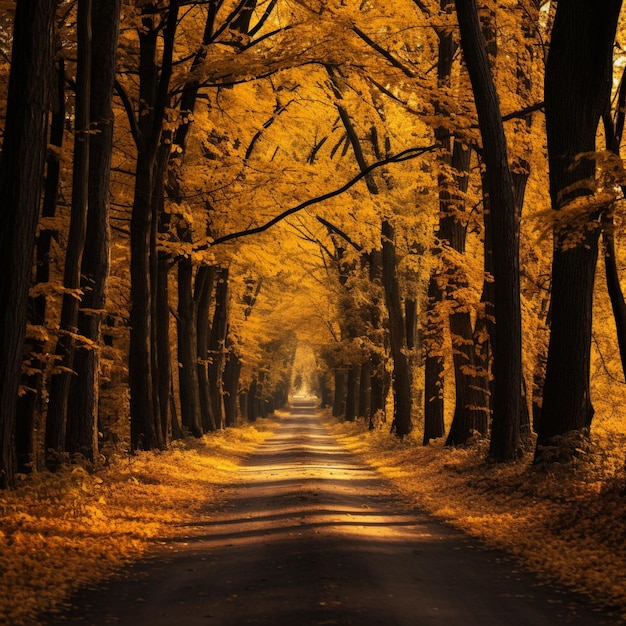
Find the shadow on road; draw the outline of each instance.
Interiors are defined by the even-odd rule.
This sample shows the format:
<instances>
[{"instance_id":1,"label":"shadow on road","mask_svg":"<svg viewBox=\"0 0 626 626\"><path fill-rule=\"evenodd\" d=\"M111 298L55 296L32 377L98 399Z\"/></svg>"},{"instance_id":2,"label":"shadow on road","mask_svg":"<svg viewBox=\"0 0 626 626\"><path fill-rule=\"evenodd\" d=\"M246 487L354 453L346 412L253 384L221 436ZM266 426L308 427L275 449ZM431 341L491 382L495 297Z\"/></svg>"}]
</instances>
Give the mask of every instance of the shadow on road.
<instances>
[{"instance_id":1,"label":"shadow on road","mask_svg":"<svg viewBox=\"0 0 626 626\"><path fill-rule=\"evenodd\" d=\"M298 626L331 624L431 626L539 626L612 624L609 616L594 611L580 598L542 586L501 553L484 550L461 534L418 511L407 509L401 498L381 477L340 446L319 420L311 403L297 403L282 421L275 435L262 444L236 475L226 505L208 510L205 517L184 528L184 537L160 539L152 557L133 565L123 577L110 581L106 588L79 594L75 599L76 607L54 623L205 626L246 624Z\"/></svg>"}]
</instances>

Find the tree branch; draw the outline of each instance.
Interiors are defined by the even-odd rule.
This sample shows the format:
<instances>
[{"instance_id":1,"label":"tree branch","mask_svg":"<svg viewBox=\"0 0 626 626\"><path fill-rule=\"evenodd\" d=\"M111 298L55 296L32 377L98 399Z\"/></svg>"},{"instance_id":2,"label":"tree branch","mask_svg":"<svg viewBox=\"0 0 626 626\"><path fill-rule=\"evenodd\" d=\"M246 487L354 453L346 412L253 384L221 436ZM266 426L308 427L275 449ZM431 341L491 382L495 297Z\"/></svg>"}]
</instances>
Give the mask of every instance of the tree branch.
<instances>
[{"instance_id":1,"label":"tree branch","mask_svg":"<svg viewBox=\"0 0 626 626\"><path fill-rule=\"evenodd\" d=\"M509 121L513 119L523 118L530 113L544 109L544 102L542 101L531 105L530 105L519 110L502 116L502 121L504 122Z\"/></svg>"},{"instance_id":2,"label":"tree branch","mask_svg":"<svg viewBox=\"0 0 626 626\"><path fill-rule=\"evenodd\" d=\"M261 233L267 230L287 217L300 211L310 206L342 194L368 175L377 168L394 163L398 163L413 159L426 153L431 152L437 149L437 144L424 147L416 147L407 149L395 155L372 164L360 172L342 186L325 194L310 199L296 206L284 211L261 226L245 230L235 232L219 237L208 243L196 247L193 251L202 251L214 246L220 244L242 237Z\"/></svg>"},{"instance_id":3,"label":"tree branch","mask_svg":"<svg viewBox=\"0 0 626 626\"><path fill-rule=\"evenodd\" d=\"M137 146L139 145L139 130L137 118L136 119L134 108L127 93L119 81L115 78L115 91L120 99L128 117L131 134Z\"/></svg>"},{"instance_id":4,"label":"tree branch","mask_svg":"<svg viewBox=\"0 0 626 626\"><path fill-rule=\"evenodd\" d=\"M382 56L394 67L398 69L409 78L416 78L417 75L408 68L397 59L393 55L376 43L367 35L356 26L351 30L368 45Z\"/></svg>"},{"instance_id":5,"label":"tree branch","mask_svg":"<svg viewBox=\"0 0 626 626\"><path fill-rule=\"evenodd\" d=\"M363 247L355 242L344 232L336 226L320 216L316 216L316 219L322 224L331 232L335 233L342 238L356 250L359 252L363 252Z\"/></svg>"}]
</instances>

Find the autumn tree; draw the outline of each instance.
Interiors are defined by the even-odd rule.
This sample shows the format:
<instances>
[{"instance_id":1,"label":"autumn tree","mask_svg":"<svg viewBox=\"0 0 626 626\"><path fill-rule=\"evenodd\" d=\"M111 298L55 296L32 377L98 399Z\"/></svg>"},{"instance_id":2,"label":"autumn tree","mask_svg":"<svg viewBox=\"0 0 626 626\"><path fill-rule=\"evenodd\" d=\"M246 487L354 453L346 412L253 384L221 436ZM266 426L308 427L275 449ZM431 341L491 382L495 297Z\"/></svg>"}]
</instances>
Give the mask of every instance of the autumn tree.
<instances>
[{"instance_id":1,"label":"autumn tree","mask_svg":"<svg viewBox=\"0 0 626 626\"><path fill-rule=\"evenodd\" d=\"M494 301L496 319L493 350L494 394L490 456L499 461L518 459L521 450L522 376L522 342L519 282L519 216L515 201L501 111L484 43L476 1L456 2L462 49L473 88L483 147L483 158L485 166L484 193L489 200L489 210L493 229Z\"/></svg>"},{"instance_id":2,"label":"autumn tree","mask_svg":"<svg viewBox=\"0 0 626 626\"><path fill-rule=\"evenodd\" d=\"M43 0L37 3L21 0L17 3L13 31L12 63L8 89L6 119L0 166L0 214L3 226L0 236L0 252L3 270L0 280L0 488L14 487L15 457L15 417L26 327L28 292L30 282L36 225L39 212L48 134L48 115L50 103L50 74L53 50L54 19L57 0Z\"/></svg>"},{"instance_id":3,"label":"autumn tree","mask_svg":"<svg viewBox=\"0 0 626 626\"><path fill-rule=\"evenodd\" d=\"M70 454L79 453L93 461L98 449L98 419L99 411L101 328L107 301L110 247L109 216L110 192L110 176L114 130L114 118L112 105L116 66L121 0L112 0L105 3L93 3L91 15L92 43L91 47L90 126L90 137L86 229L85 237L88 244L83 251L81 267L81 301L78 313L78 331L83 343L77 347L74 363L75 373L70 391L70 404L73 410L68 413L67 438L67 449Z\"/></svg>"},{"instance_id":4,"label":"autumn tree","mask_svg":"<svg viewBox=\"0 0 626 626\"><path fill-rule=\"evenodd\" d=\"M65 261L63 285L64 289L59 334L55 355L59 361L51 378L45 442L48 466L52 468L58 466L59 458L66 449L67 421L69 394L73 372L80 297L82 256L86 243L86 233L88 201L90 129L91 71L92 43L91 18L92 0L79 0L77 11L77 69L74 126L74 146L71 217ZM95 428L91 427L92 439L96 436ZM87 447L93 455L94 443Z\"/></svg>"},{"instance_id":5,"label":"autumn tree","mask_svg":"<svg viewBox=\"0 0 626 626\"><path fill-rule=\"evenodd\" d=\"M550 197L555 216L550 335L541 418L538 425L536 461L552 460L554 445L560 450L556 457L571 458L589 430L593 415L589 383L593 288L597 261L599 231L598 208L594 200L596 132L610 93L612 81L612 53L622 0L610 0L601 10L581 0L557 4L545 74L545 104L550 174Z\"/></svg>"}]
</instances>

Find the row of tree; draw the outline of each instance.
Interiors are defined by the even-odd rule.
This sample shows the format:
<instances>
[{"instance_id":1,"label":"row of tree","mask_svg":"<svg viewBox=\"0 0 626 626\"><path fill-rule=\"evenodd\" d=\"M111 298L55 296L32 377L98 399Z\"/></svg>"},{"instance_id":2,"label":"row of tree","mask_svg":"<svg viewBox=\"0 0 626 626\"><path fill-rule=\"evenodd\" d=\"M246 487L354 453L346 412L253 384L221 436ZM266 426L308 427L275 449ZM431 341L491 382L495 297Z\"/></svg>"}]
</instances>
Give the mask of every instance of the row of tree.
<instances>
[{"instance_id":1,"label":"row of tree","mask_svg":"<svg viewBox=\"0 0 626 626\"><path fill-rule=\"evenodd\" d=\"M393 393L392 431L404 437L423 419L424 443L446 435L446 394L455 390L446 442L462 446L476 433L491 436L490 458L513 461L536 440L536 460L572 457L591 427L590 371L594 285L600 237L604 240L607 279L621 346L626 346L624 306L617 269L614 214L622 198L619 155L626 88L614 89L614 47L622 4L613 0L600 11L583 0L561 3L398 0L386 8L353 3L289 3L281 0L110 2L88 0L0 3L8 35L3 41L8 78L0 179L2 275L0 279L0 486L13 488L16 474L44 465L52 470L75 454L94 462L104 439L115 431L135 450L167 447L173 436L198 435L265 414L288 398L297 344L307 343L316 355L318 374L311 384L336 415L384 422L388 393ZM528 210L547 235L532 247L522 227ZM548 186L552 211L538 211ZM595 146L602 129L607 151Z\"/></svg>"}]
</instances>

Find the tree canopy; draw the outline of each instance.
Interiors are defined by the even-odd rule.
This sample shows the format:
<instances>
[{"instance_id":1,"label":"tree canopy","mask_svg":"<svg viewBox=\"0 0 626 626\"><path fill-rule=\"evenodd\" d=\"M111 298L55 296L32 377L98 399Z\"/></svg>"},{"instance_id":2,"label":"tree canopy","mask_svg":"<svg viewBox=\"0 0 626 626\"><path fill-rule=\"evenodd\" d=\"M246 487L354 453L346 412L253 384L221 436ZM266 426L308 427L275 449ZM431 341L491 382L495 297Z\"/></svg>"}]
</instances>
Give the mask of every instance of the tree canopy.
<instances>
[{"instance_id":1,"label":"tree canopy","mask_svg":"<svg viewBox=\"0 0 626 626\"><path fill-rule=\"evenodd\" d=\"M393 3L269 0L120 0L102 6L90 0L0 2L0 46L2 151L0 165L3 270L0 288L0 485L14 487L15 475L82 459L95 464L115 441L136 450L168 448L173 438L204 433L263 417L306 389L337 416L425 441L445 437L449 445L467 445L477 436L490 438L490 459L513 461L537 444L536 463L574 458L595 427L622 429L610 416L624 394L624 368L615 346L624 345L625 307L621 291L623 170L620 152L624 104L621 0L603 11L584 2L397 0Z\"/></svg>"}]
</instances>

